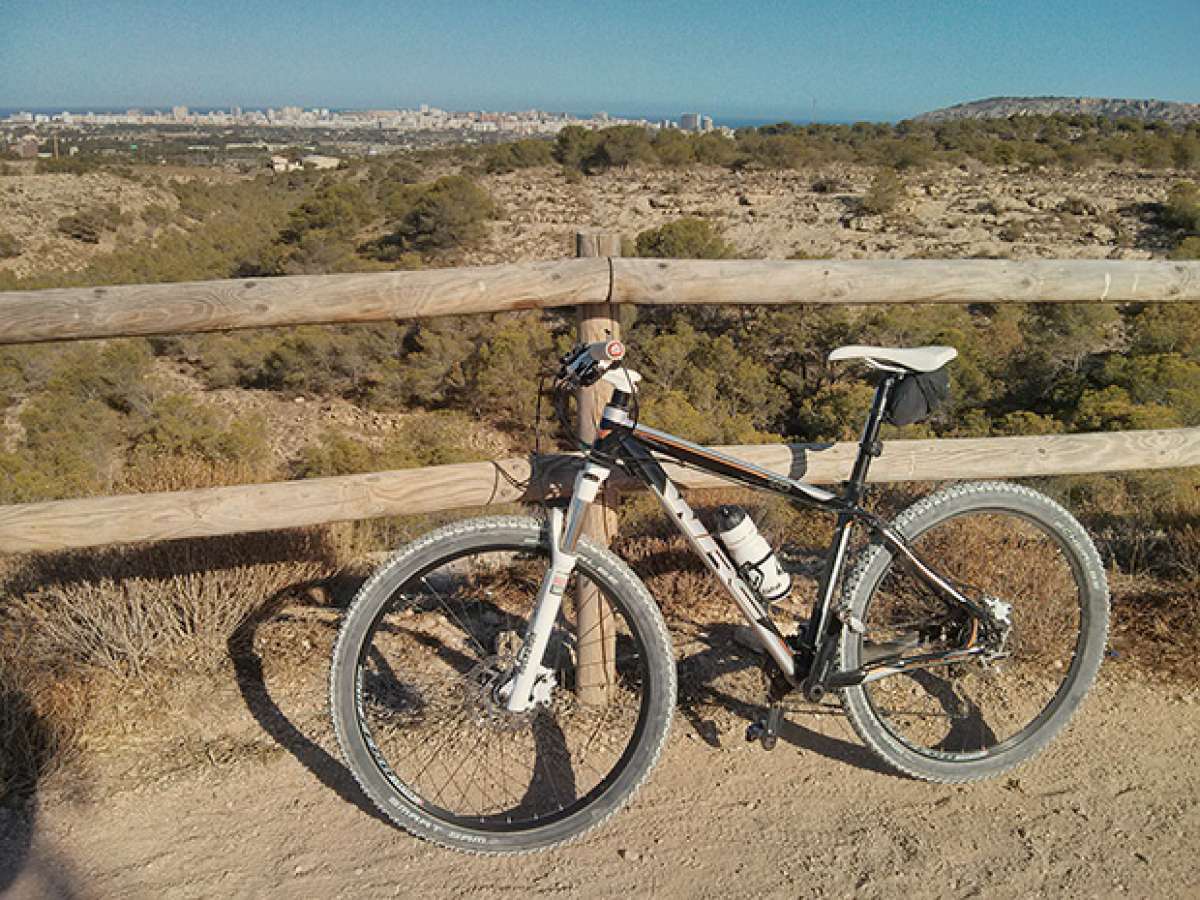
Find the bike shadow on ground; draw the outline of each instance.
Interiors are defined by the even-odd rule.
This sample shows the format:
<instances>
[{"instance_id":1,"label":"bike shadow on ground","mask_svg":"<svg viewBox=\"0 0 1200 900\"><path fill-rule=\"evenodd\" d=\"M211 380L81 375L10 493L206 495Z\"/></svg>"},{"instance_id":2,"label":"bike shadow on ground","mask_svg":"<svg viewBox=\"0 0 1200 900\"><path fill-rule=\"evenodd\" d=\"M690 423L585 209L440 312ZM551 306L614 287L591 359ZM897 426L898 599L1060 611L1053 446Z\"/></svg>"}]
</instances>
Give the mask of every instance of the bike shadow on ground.
<instances>
[{"instance_id":1,"label":"bike shadow on ground","mask_svg":"<svg viewBox=\"0 0 1200 900\"><path fill-rule=\"evenodd\" d=\"M341 799L390 827L394 824L371 802L347 767L289 719L272 696L266 681L262 656L257 650L255 639L258 629L279 613L299 592L319 585L329 587L329 582L315 582L311 584L290 586L268 602L257 616L243 624L228 642L228 651L236 674L238 689L250 713L265 732ZM553 786L556 795L573 796L576 788L565 737L552 722L534 731L537 753L532 781L512 810L513 814L544 806L548 784ZM410 638L421 641L463 675L474 665L474 661L445 644L404 628L391 626L392 630L406 632ZM403 683L381 655L372 653L373 677L387 683L391 689L403 688ZM355 590L360 580L351 579ZM335 587L334 594L343 592Z\"/></svg>"},{"instance_id":2,"label":"bike shadow on ground","mask_svg":"<svg viewBox=\"0 0 1200 900\"><path fill-rule=\"evenodd\" d=\"M758 664L754 652L734 642L735 624L728 623L699 624L687 645L700 644L701 649L683 654L678 661L679 685L679 710L698 736L712 747L721 747L722 737L716 723L706 716L706 707L716 706L741 721L723 740L742 741L741 723L748 724L765 715L765 694L756 671ZM271 693L264 674L264 663L256 643L257 630L273 618L306 587L329 586L326 581L290 587L269 601L258 615L246 621L227 642L241 697L251 715L267 735L305 767L325 787L372 818L390 826L390 820L375 807L344 764L288 718ZM799 750L812 752L862 769L894 775L865 748L803 723L817 718L830 723L843 719L839 706L807 704L799 711L789 709L778 737ZM750 687L743 697L716 683L739 673ZM556 757L555 746L539 747L539 756ZM756 691L763 695L757 702L748 699Z\"/></svg>"},{"instance_id":3,"label":"bike shadow on ground","mask_svg":"<svg viewBox=\"0 0 1200 900\"><path fill-rule=\"evenodd\" d=\"M227 643L228 653L234 669L238 690L249 712L264 731L338 797L375 819L391 826L391 822L371 803L345 765L297 727L287 716L273 698L266 682L262 657L255 647L257 631L295 597L297 586L291 586L272 598L257 615L249 619L233 633ZM319 581L303 587L325 586L326 582Z\"/></svg>"},{"instance_id":4,"label":"bike shadow on ground","mask_svg":"<svg viewBox=\"0 0 1200 900\"><path fill-rule=\"evenodd\" d=\"M714 705L740 719L746 726L766 715L765 683L757 671L759 664L756 653L734 641L736 625L729 623L711 623L699 626L689 641L701 644L701 649L681 656L678 661L679 709L699 737L715 749L721 746L722 737L715 721L705 715L705 706ZM784 701L785 718L779 734L781 740L801 750L813 752L831 759L867 770L896 777L903 777L883 764L864 746L825 733L802 722L807 721L844 722L844 716L836 703L813 704L795 701L791 696ZM762 698L756 702L736 695L716 682L740 673L744 675L743 681ZM744 734L735 729L725 740L744 742Z\"/></svg>"}]
</instances>

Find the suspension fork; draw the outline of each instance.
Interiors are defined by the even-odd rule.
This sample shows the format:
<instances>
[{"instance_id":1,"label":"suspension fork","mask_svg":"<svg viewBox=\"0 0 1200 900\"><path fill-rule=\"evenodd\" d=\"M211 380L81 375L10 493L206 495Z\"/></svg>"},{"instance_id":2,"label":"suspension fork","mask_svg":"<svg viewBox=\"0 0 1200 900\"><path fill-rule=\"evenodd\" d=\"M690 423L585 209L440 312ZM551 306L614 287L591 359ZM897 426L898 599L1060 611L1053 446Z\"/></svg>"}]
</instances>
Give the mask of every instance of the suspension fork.
<instances>
[{"instance_id":1,"label":"suspension fork","mask_svg":"<svg viewBox=\"0 0 1200 900\"><path fill-rule=\"evenodd\" d=\"M577 562L576 549L587 512L611 471L609 467L589 459L576 477L572 497L565 516L560 508L550 507L548 519L550 540L551 563L539 588L530 622L517 658L514 678L500 690L506 698L505 708L513 712L526 711L532 704L532 690L542 670L541 663L568 584Z\"/></svg>"}]
</instances>

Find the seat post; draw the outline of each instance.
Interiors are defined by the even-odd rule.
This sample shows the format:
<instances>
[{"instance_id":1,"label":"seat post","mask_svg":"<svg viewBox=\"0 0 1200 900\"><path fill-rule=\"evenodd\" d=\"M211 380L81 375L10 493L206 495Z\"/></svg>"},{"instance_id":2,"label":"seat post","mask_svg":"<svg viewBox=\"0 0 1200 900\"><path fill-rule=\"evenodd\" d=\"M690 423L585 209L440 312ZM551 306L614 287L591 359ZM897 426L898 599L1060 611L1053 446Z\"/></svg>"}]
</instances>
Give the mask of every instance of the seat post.
<instances>
[{"instance_id":1,"label":"seat post","mask_svg":"<svg viewBox=\"0 0 1200 900\"><path fill-rule=\"evenodd\" d=\"M872 459L882 454L882 447L878 439L888 401L898 375L886 373L877 386L871 408L861 436L859 449L850 478L847 484L847 499L857 504L861 499Z\"/></svg>"}]
</instances>

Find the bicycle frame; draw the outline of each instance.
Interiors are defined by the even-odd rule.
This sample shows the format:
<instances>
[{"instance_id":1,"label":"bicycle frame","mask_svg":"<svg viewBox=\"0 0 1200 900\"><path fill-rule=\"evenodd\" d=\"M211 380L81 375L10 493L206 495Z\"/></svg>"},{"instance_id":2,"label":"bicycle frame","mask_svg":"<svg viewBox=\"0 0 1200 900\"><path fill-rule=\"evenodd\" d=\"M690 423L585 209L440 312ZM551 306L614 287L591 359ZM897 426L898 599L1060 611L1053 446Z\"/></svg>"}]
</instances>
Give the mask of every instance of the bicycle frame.
<instances>
[{"instance_id":1,"label":"bicycle frame","mask_svg":"<svg viewBox=\"0 0 1200 900\"><path fill-rule=\"evenodd\" d=\"M851 474L839 494L802 482L633 421L628 412L631 396L617 389L602 415L595 441L576 480L565 518L559 509L551 509L552 562L541 587L506 705L513 711L528 709L543 650L575 563L574 553L588 507L592 504L613 468L619 468L646 484L655 494L672 521L734 601L783 678L792 686L800 686L809 700L818 700L827 689L852 686L916 668L954 663L986 652L972 639L966 648L905 658L887 658L869 663L852 672L830 673L842 628L862 632L863 626L846 609L835 607L834 599L846 565L846 554L855 525L865 526L872 537L908 561L916 575L951 606L960 606L988 624L993 620L987 607L969 598L915 554L901 535L860 505L872 460L883 452L878 436L897 374L885 373L876 390ZM798 505L834 514L837 518L811 617L803 634L788 641L772 620L765 602L743 577L676 488L655 453L748 487L781 495Z\"/></svg>"}]
</instances>

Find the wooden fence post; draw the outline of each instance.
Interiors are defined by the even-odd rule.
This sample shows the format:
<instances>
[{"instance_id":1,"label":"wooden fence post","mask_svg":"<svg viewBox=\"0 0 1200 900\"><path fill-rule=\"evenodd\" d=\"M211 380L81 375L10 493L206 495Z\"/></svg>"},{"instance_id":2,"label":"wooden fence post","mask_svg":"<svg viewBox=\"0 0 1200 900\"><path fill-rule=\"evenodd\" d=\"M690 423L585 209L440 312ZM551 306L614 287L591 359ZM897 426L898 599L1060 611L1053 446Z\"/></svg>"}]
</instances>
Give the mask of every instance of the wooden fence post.
<instances>
[{"instance_id":1,"label":"wooden fence post","mask_svg":"<svg viewBox=\"0 0 1200 900\"><path fill-rule=\"evenodd\" d=\"M615 681L615 622L611 610L595 585L581 577L577 580L576 606L577 652L577 697L582 704L601 705L607 701L609 688ZM587 343L620 337L615 308L611 303L582 305L578 313L578 341ZM599 544L608 545L617 530L616 491L610 484L590 510L582 533ZM594 441L600 416L611 393L611 387L602 382L578 392L578 436L585 442ZM576 257L614 257L620 255L620 235L578 232L576 236Z\"/></svg>"}]
</instances>

